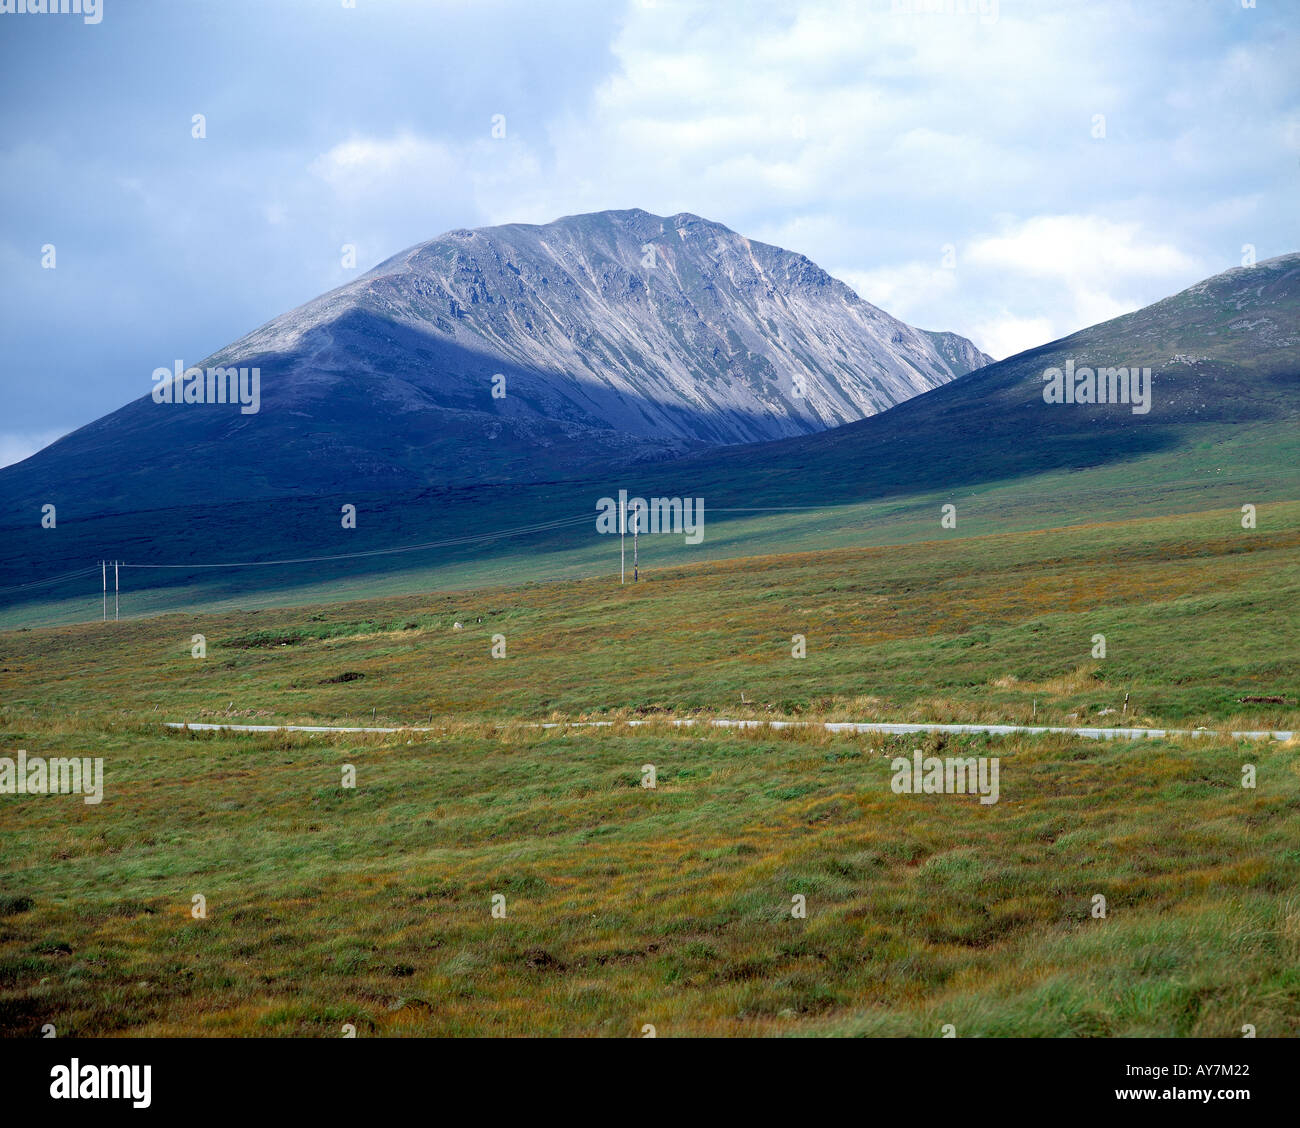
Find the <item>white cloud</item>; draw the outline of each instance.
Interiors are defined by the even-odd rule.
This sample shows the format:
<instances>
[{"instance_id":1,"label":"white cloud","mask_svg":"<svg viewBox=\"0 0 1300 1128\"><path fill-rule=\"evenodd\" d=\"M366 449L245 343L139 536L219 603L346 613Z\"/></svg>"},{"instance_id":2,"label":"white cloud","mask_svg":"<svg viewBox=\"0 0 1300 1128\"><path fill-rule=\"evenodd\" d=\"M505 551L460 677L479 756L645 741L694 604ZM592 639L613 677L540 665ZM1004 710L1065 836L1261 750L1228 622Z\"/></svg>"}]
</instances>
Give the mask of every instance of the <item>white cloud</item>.
<instances>
[{"instance_id":1,"label":"white cloud","mask_svg":"<svg viewBox=\"0 0 1300 1128\"><path fill-rule=\"evenodd\" d=\"M1025 318L1006 313L999 317L976 323L971 333L971 337L983 351L998 360L1008 357L1058 338L1061 334L1055 331L1051 318Z\"/></svg>"},{"instance_id":2,"label":"white cloud","mask_svg":"<svg viewBox=\"0 0 1300 1128\"><path fill-rule=\"evenodd\" d=\"M361 192L397 177L408 178L422 174L443 177L452 166L458 163L447 146L439 142L405 132L390 138L354 136L338 144L312 162L309 170L341 192Z\"/></svg>"},{"instance_id":3,"label":"white cloud","mask_svg":"<svg viewBox=\"0 0 1300 1128\"><path fill-rule=\"evenodd\" d=\"M995 287L1004 297L1016 297L1021 313L983 322L981 328L998 346L1039 336L1037 344L1122 315L1177 290L1212 271L1209 266L1168 241L1148 235L1138 222L1116 222L1092 215L1044 215L1016 223L1006 222L998 234L976 236L960 253L959 263L973 272L980 283ZM1035 305L1047 312L1025 316ZM999 355L992 344L984 346L992 355Z\"/></svg>"},{"instance_id":4,"label":"white cloud","mask_svg":"<svg viewBox=\"0 0 1300 1128\"><path fill-rule=\"evenodd\" d=\"M541 182L541 164L529 144L510 133L508 118L506 136L497 140L488 136L454 143L403 132L386 137L354 135L313 159L309 167L317 182L327 187L329 195L318 203L340 236L371 247L388 247L388 254L440 234L445 228L431 218L452 213L460 218L455 227L529 219L529 185Z\"/></svg>"},{"instance_id":5,"label":"white cloud","mask_svg":"<svg viewBox=\"0 0 1300 1128\"><path fill-rule=\"evenodd\" d=\"M955 246L955 269L941 265L941 247L934 247L930 258L868 269L841 267L833 272L866 299L907 322L929 329L951 329L967 336L997 360L1121 315L1175 291L1211 272L1208 266L1170 242L1146 234L1140 223L1110 221L1094 215L1038 215L1019 222L1005 217L996 232L976 233L967 243Z\"/></svg>"},{"instance_id":6,"label":"white cloud","mask_svg":"<svg viewBox=\"0 0 1300 1128\"><path fill-rule=\"evenodd\" d=\"M962 258L969 263L1038 277L1077 282L1096 288L1139 280L1184 275L1202 268L1202 264L1170 243L1143 236L1139 222L1121 223L1090 215L1038 215L1017 225L1007 225L1001 233L976 237L965 251Z\"/></svg>"},{"instance_id":7,"label":"white cloud","mask_svg":"<svg viewBox=\"0 0 1300 1128\"><path fill-rule=\"evenodd\" d=\"M917 315L929 310L935 303L957 287L957 273L941 266L936 255L935 264L908 263L895 268L883 268L869 271L841 270L831 272L846 283L860 296L894 316L913 323ZM923 324L922 328L943 328Z\"/></svg>"}]
</instances>

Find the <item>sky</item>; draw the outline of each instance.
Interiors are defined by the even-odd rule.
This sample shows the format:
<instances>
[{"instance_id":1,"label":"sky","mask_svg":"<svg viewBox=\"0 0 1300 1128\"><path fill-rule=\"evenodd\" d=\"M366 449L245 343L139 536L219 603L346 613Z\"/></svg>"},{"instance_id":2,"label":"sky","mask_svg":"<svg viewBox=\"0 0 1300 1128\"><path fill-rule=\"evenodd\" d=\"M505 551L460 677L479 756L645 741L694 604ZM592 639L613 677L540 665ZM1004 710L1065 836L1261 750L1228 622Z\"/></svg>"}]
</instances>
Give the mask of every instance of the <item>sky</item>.
<instances>
[{"instance_id":1,"label":"sky","mask_svg":"<svg viewBox=\"0 0 1300 1128\"><path fill-rule=\"evenodd\" d=\"M1295 0L823 0L776 3L750 0L100 0L94 14L10 12L24 0L0 0L0 392L0 467L150 391L154 368L197 360L403 249L453 229L636 206L656 214L696 213L751 237L803 253L886 311L922 328L959 331L998 359L1161 299L1213 273L1300 249L1300 3Z\"/></svg>"}]
</instances>

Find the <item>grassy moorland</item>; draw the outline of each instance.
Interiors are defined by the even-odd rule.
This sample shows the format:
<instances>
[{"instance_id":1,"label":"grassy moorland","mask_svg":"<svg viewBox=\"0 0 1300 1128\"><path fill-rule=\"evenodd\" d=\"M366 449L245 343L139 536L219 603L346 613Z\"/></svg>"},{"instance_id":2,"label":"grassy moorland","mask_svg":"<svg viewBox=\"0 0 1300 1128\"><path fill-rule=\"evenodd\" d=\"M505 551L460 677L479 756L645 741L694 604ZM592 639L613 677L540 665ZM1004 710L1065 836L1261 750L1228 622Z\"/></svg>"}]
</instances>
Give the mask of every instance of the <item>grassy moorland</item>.
<instances>
[{"instance_id":1,"label":"grassy moorland","mask_svg":"<svg viewBox=\"0 0 1300 1128\"><path fill-rule=\"evenodd\" d=\"M894 796L887 758L912 746L807 734L789 737L648 730L548 733L456 726L432 738L166 737L138 726L104 737L110 792L99 810L63 796L28 800L6 819L0 958L0 1030L33 1035L48 1021L62 1034L338 1035L348 1021L362 1034L638 1034L645 1022L668 1034L859 1033L934 1036L949 1022L963 1035L1235 1035L1249 1022L1264 1036L1300 1034L1300 784L1293 751L1276 746L1079 744L1068 739L955 742L943 753L1000 756L1003 795L991 808L965 796ZM81 751L84 735L53 728L41 745ZM1242 760L1258 765L1257 790L1239 787ZM638 786L646 762L659 769L655 791ZM339 788L343 763L358 768L356 789ZM191 917L193 894L207 897L207 920ZM1108 899L1106 920L1089 915L1096 893ZM791 917L793 895L806 896L807 919ZM506 918L491 917L492 895L505 896Z\"/></svg>"},{"instance_id":2,"label":"grassy moorland","mask_svg":"<svg viewBox=\"0 0 1300 1128\"><path fill-rule=\"evenodd\" d=\"M1 720L13 732L54 718L112 724L142 718L184 720L255 716L279 722L421 724L434 720L530 720L706 711L728 715L1007 721L1093 719L1109 708L1133 723L1295 729L1298 633L1294 612L1300 587L1300 502L1261 508L1258 529L1245 531L1235 510L1007 536L974 537L952 532L950 540L745 559L650 571L637 586L610 578L295 608L175 616L0 633ZM807 658L791 658L794 635L805 636ZM491 658L494 635L505 636L506 659ZM191 658L195 634L206 640L206 659ZM1097 633L1106 636L1106 657L1092 657ZM1285 703L1241 701L1280 695Z\"/></svg>"},{"instance_id":3,"label":"grassy moorland","mask_svg":"<svg viewBox=\"0 0 1300 1128\"><path fill-rule=\"evenodd\" d=\"M1236 1035L1249 1023L1264 1037L1300 1034L1300 769L1294 743L1237 744L1217 737L1105 744L1055 737L884 740L798 731L634 728L536 730L530 720L708 715L1163 724L1217 728L1297 729L1300 503L1261 507L1259 529L1243 530L1236 510L1049 531L765 557L656 570L634 588L595 580L290 609L179 616L0 633L0 754L103 756L106 797L97 807L70 796L0 796L0 1033L25 1036L52 1022L60 1034L336 1034L349 1022L362 1034L641 1034L815 1034L1002 1035ZM892 793L890 759L918 747L940 755L999 756L1001 799ZM187 734L163 730L159 720L431 724L433 731L384 736ZM656 765L657 788L640 787L644 764ZM206 636L206 658L191 658L192 635ZM207 898L207 919L191 917L193 895ZM1241 787L1243 763L1255 765L1257 787ZM793 635L806 636L807 658L791 657ZM492 635L505 636L506 658L491 658ZM356 788L341 787L343 765L356 767ZM491 916L493 894L505 897L505 919Z\"/></svg>"}]
</instances>

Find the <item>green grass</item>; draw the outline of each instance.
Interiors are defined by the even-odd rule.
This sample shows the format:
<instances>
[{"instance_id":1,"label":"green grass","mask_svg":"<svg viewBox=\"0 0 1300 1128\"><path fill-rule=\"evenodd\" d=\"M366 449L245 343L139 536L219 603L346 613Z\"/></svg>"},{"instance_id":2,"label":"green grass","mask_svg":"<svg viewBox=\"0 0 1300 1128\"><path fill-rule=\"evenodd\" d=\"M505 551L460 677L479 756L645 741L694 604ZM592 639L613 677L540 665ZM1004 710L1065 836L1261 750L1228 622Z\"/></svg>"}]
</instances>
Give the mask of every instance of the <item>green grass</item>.
<instances>
[{"instance_id":1,"label":"green grass","mask_svg":"<svg viewBox=\"0 0 1300 1128\"><path fill-rule=\"evenodd\" d=\"M701 712L750 716L1066 722L1106 717L1161 726L1296 729L1298 724L1295 607L1300 596L1300 503L1261 508L1259 528L1247 532L1234 510L1026 534L951 539L880 548L859 548L654 569L636 586L604 579L295 608L181 615L0 634L1 718L11 726L38 718L115 715L198 720L229 712L288 722L415 724L438 718L494 720ZM491 659L493 635L505 635L507 659ZM205 660L190 657L195 634L208 640ZM807 658L790 657L796 634L806 638ZM1095 634L1106 636L1106 658L1092 658ZM1243 697L1283 696L1283 705L1243 702Z\"/></svg>"},{"instance_id":2,"label":"green grass","mask_svg":"<svg viewBox=\"0 0 1300 1128\"><path fill-rule=\"evenodd\" d=\"M0 1031L21 1035L52 1021L62 1036L113 1033L337 1036L348 1021L363 1034L551 1034L636 1036L647 1022L661 1034L847 1033L934 1036L950 1021L962 1036L1166 1035L1233 1036L1249 1021L1263 1037L1300 1034L1299 778L1292 749L1078 743L1068 739L930 741L941 753L1000 756L1003 798L992 808L960 796L894 796L887 761L912 745L841 738L642 730L548 733L459 727L436 739L170 737L138 725L103 739L110 785L101 811L65 797L27 798L10 807L4 824L6 914L0 917ZM43 748L83 751L83 733L47 733ZM1237 785L1247 755L1260 772L1255 792ZM658 767L656 790L638 786L643 763ZM340 788L341 764L357 766L357 789ZM193 894L207 898L207 919L191 917ZM791 917L792 895L805 895L807 919ZM1096 894L1107 897L1105 920L1089 915ZM492 895L505 896L506 918L492 919Z\"/></svg>"},{"instance_id":3,"label":"green grass","mask_svg":"<svg viewBox=\"0 0 1300 1128\"><path fill-rule=\"evenodd\" d=\"M1300 503L1261 506L1259 529L1242 530L1236 508L1110 524L657 568L635 587L600 579L295 608L181 615L0 633L0 754L103 756L106 798L98 807L68 796L0 797L0 1033L31 1036L52 1022L60 1034L338 1035L346 1022L367 1034L641 1034L857 1034L935 1036L950 1022L961 1036L1236 1036L1247 1022L1264 1037L1300 1034L1300 771L1294 742L1237 744L1220 738L1098 743L1068 737L879 739L794 730L639 727L539 730L523 723L551 718L723 716L1116 723L1297 729ZM890 759L914 749L1001 759L1001 799L892 793ZM183 734L158 722L222 718L284 722L433 724L433 733L374 736ZM806 635L808 658L791 658L792 635ZM206 635L207 658L190 657L193 634ZM655 764L658 787L641 788L642 765ZM506 636L507 658L491 658L492 635ZM807 897L807 919L790 916L793 895ZM1243 763L1256 766L1257 788L1241 787ZM207 919L191 917L193 895L207 897ZM357 767L356 789L341 787L343 764ZM493 894L506 897L506 919L490 916ZM1095 633L1106 634L1107 657L1091 656Z\"/></svg>"}]
</instances>

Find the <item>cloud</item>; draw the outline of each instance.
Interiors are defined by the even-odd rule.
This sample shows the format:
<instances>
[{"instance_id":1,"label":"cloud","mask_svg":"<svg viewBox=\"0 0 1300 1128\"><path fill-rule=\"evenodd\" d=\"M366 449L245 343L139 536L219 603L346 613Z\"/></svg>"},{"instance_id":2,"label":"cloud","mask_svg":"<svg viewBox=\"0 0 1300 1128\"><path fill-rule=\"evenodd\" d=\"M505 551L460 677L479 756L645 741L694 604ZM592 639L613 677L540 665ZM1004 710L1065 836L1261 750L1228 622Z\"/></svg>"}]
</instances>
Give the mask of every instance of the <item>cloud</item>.
<instances>
[{"instance_id":1,"label":"cloud","mask_svg":"<svg viewBox=\"0 0 1300 1128\"><path fill-rule=\"evenodd\" d=\"M1027 318L1023 312L981 322L980 330L991 340L986 348L993 356L1009 342L1027 342L1022 349L1122 315L1177 290L1213 271L1210 266L1167 240L1147 234L1138 222L1116 222L1093 215L1033 216L1020 223L1006 223L998 234L976 236L960 255L960 264L971 269L978 279L995 285L1006 296L1016 295L1021 312L1037 306L1047 311ZM1045 329L1047 335L1031 340Z\"/></svg>"},{"instance_id":2,"label":"cloud","mask_svg":"<svg viewBox=\"0 0 1300 1128\"><path fill-rule=\"evenodd\" d=\"M361 194L389 185L396 179L406 185L419 182L420 177L440 182L455 172L460 162L448 145L406 132L387 138L354 136L337 144L310 163L309 170L341 194Z\"/></svg>"},{"instance_id":3,"label":"cloud","mask_svg":"<svg viewBox=\"0 0 1300 1128\"><path fill-rule=\"evenodd\" d=\"M1211 267L1167 240L1147 234L1139 222L1118 222L1086 214L1033 216L1020 222L1005 216L996 231L975 233L966 244L952 246L952 269L944 268L940 247L928 261L906 261L863 271L844 266L833 272L865 298L899 318L930 329L954 329L968 336L985 351L999 359L1131 311L1175 291L1209 273Z\"/></svg>"},{"instance_id":4,"label":"cloud","mask_svg":"<svg viewBox=\"0 0 1300 1128\"><path fill-rule=\"evenodd\" d=\"M404 131L389 136L353 135L310 161L309 172L328 193L315 205L331 217L332 228L372 247L383 247L389 254L455 227L521 220L529 205L505 202L527 200L527 186L541 181L540 160L526 141L511 133L507 115L505 136L495 139L488 134L474 139L451 142ZM450 213L460 220L448 225L440 218Z\"/></svg>"},{"instance_id":5,"label":"cloud","mask_svg":"<svg viewBox=\"0 0 1300 1128\"><path fill-rule=\"evenodd\" d=\"M896 317L910 322L919 312L927 311L957 287L956 271L942 267L937 254L934 264L908 263L894 269L884 268L869 271L835 270L833 274L851 286L861 297Z\"/></svg>"},{"instance_id":6,"label":"cloud","mask_svg":"<svg viewBox=\"0 0 1300 1128\"><path fill-rule=\"evenodd\" d=\"M1001 316L977 322L970 335L980 348L995 359L1000 360L1056 339L1063 334L1057 332L1051 319L1046 317L1024 318L1004 311Z\"/></svg>"},{"instance_id":7,"label":"cloud","mask_svg":"<svg viewBox=\"0 0 1300 1128\"><path fill-rule=\"evenodd\" d=\"M1182 275L1202 269L1204 265L1169 242L1145 236L1138 222L1121 223L1090 215L1047 215L1033 217L1018 224L1006 224L1002 233L975 237L962 257L968 262L980 266L1035 277L1075 283L1095 288Z\"/></svg>"}]
</instances>

